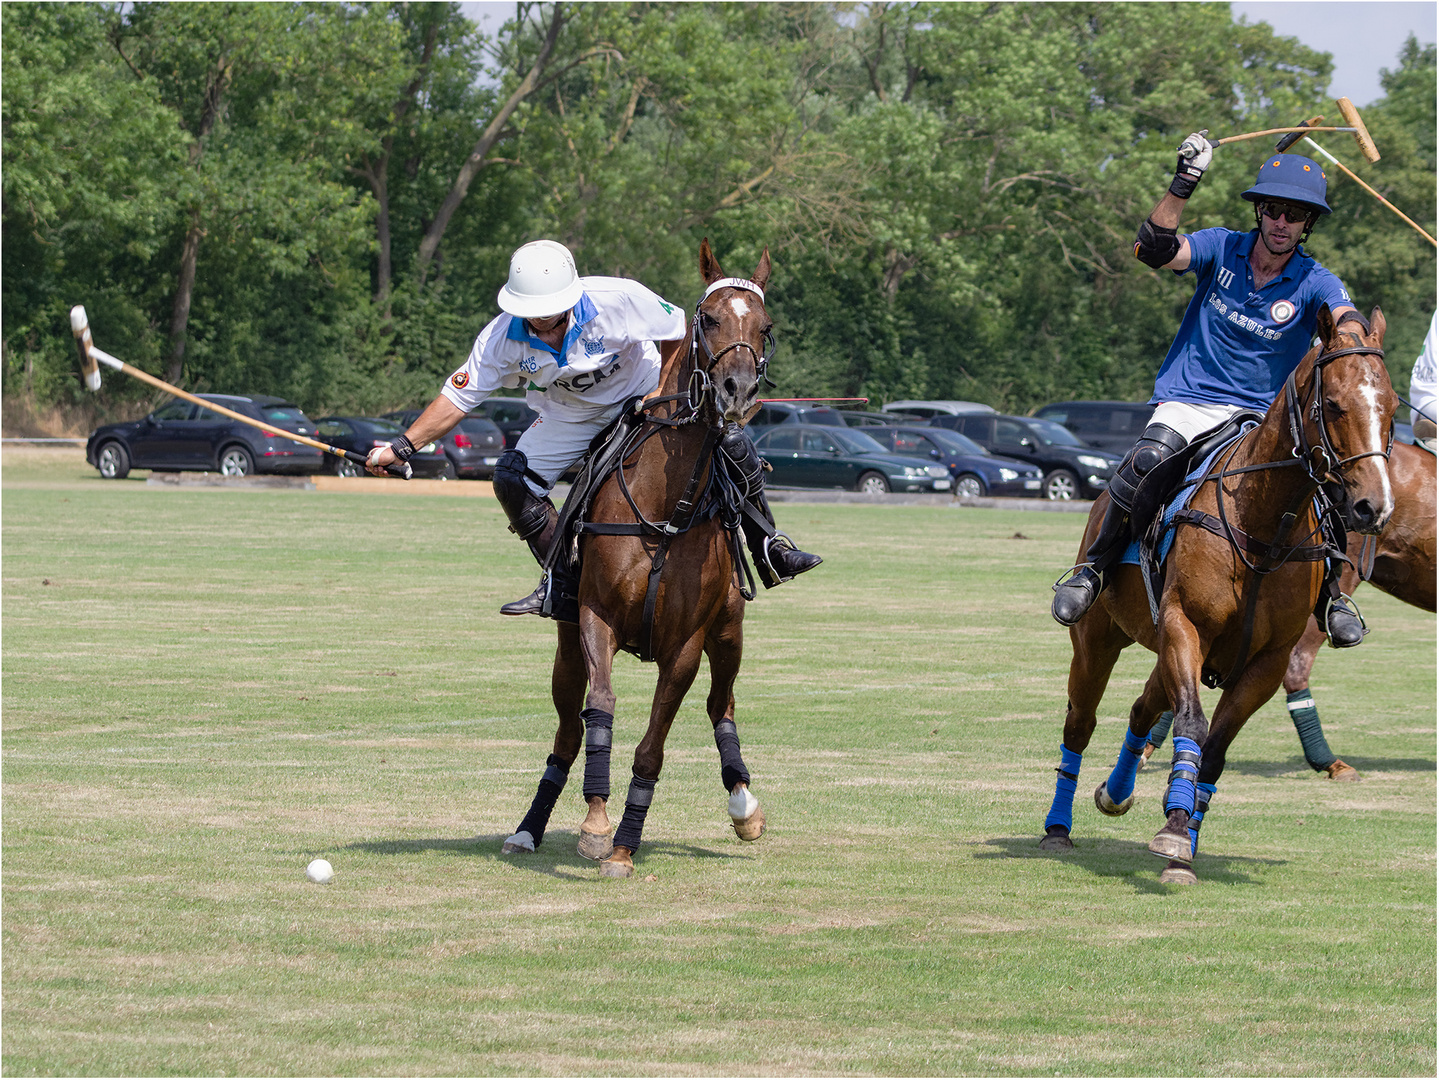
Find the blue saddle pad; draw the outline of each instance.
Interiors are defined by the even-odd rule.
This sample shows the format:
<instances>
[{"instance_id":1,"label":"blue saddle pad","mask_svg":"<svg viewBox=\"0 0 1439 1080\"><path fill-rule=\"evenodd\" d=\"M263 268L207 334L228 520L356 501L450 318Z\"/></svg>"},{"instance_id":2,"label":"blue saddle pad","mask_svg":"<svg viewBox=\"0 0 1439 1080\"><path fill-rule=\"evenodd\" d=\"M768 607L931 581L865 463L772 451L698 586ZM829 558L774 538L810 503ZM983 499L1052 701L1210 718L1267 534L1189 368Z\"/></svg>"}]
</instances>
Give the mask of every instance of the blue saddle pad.
<instances>
[{"instance_id":1,"label":"blue saddle pad","mask_svg":"<svg viewBox=\"0 0 1439 1080\"><path fill-rule=\"evenodd\" d=\"M1257 424L1245 423L1239 434L1217 447L1196 467L1192 468L1186 477L1184 485L1170 502L1166 504L1162 513L1163 527L1158 547L1157 556L1161 565L1166 561L1174 541L1175 529L1172 523L1177 512L1189 505L1214 461L1219 455ZM1132 565L1140 565L1140 540L1134 539L1127 547L1120 561Z\"/></svg>"}]
</instances>

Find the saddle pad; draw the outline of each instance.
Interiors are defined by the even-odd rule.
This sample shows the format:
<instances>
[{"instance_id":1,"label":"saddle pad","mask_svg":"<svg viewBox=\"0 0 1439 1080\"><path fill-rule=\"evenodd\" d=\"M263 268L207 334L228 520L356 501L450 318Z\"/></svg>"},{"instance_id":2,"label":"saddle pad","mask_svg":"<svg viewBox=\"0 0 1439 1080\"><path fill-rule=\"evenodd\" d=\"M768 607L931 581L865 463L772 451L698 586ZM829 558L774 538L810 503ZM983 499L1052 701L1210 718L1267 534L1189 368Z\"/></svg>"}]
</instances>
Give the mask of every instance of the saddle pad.
<instances>
[{"instance_id":1,"label":"saddle pad","mask_svg":"<svg viewBox=\"0 0 1439 1080\"><path fill-rule=\"evenodd\" d=\"M1186 476L1184 484L1174 498L1166 504L1162 513L1163 527L1156 555L1161 566L1167 558L1172 547L1176 530L1172 523L1174 517L1180 510L1188 507L1213 463L1224 451L1257 424L1246 423L1238 434L1216 448ZM1141 565L1140 540L1134 538L1126 548L1120 562L1135 565Z\"/></svg>"}]
</instances>

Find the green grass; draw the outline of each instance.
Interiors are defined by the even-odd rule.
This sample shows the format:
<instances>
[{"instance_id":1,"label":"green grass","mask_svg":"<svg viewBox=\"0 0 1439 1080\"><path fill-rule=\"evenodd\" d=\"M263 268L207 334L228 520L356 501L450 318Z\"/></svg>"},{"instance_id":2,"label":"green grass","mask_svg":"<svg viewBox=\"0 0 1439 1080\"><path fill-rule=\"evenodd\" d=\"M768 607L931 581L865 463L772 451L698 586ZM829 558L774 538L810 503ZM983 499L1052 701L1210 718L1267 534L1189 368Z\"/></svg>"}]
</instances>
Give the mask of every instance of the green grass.
<instances>
[{"instance_id":1,"label":"green grass","mask_svg":"<svg viewBox=\"0 0 1439 1080\"><path fill-rule=\"evenodd\" d=\"M1132 648L1115 672L1076 800L1074 854L1039 853L1062 722L1069 642L1047 614L1048 585L1072 557L1082 519L1075 515L922 507L780 504L780 523L826 565L750 605L736 719L770 831L752 846L733 837L699 681L676 721L634 879L604 880L573 850L582 809L577 770L538 854L501 858L498 847L527 809L555 728L547 691L554 630L541 620L502 621L495 608L533 586L534 565L491 500L277 491L161 490L7 452L3 501L3 1025L6 1074L816 1074L1433 1075L1435 1063L1435 619L1365 588L1359 597L1375 633L1354 653L1321 653L1312 682L1332 748L1365 774L1359 785L1330 784L1307 769L1280 697L1261 709L1235 743L1204 831L1197 888L1162 887L1146 842L1160 824L1161 768L1139 774L1137 807L1122 819L1101 818L1087 795L1105 774L1152 659ZM621 792L653 687L653 668L618 658L615 787ZM336 866L334 885L307 885L303 866L321 854Z\"/></svg>"}]
</instances>

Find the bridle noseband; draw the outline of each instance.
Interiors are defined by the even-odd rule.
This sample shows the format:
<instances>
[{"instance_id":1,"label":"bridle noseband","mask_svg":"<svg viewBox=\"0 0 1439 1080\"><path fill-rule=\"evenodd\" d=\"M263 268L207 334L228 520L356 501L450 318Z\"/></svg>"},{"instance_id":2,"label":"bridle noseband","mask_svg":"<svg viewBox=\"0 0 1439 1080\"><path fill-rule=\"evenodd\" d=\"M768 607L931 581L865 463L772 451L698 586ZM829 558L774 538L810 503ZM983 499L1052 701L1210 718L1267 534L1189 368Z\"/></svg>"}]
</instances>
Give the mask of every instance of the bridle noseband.
<instances>
[{"instance_id":1,"label":"bridle noseband","mask_svg":"<svg viewBox=\"0 0 1439 1080\"><path fill-rule=\"evenodd\" d=\"M1385 355L1382 349L1364 344L1358 334L1350 333L1354 345L1326 353L1322 351L1314 362L1313 396L1308 409L1309 418L1313 420L1319 433L1319 445L1310 444L1304 425L1304 409L1299 399L1296 380L1297 368L1286 380L1285 391L1294 457L1302 461L1310 477L1317 484L1337 482L1338 471L1366 457L1381 456L1387 461L1390 457L1394 438L1394 429L1391 423L1386 449L1368 451L1340 459L1330 437L1324 417L1323 371L1328 364L1341 357L1352 355L1374 355L1382 361ZM1316 450L1323 465L1316 471Z\"/></svg>"}]
</instances>

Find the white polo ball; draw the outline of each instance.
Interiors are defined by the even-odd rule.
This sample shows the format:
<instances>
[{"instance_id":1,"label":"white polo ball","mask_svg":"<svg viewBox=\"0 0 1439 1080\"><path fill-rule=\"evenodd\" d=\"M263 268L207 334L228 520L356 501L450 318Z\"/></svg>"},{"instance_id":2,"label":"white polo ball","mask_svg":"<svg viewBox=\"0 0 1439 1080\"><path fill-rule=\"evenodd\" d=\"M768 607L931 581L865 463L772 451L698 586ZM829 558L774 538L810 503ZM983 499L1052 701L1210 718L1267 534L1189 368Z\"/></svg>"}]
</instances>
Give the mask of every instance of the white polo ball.
<instances>
[{"instance_id":1,"label":"white polo ball","mask_svg":"<svg viewBox=\"0 0 1439 1080\"><path fill-rule=\"evenodd\" d=\"M324 859L315 859L306 867L306 876L309 881L318 884L327 884L331 882L334 876L334 872L330 863Z\"/></svg>"}]
</instances>

